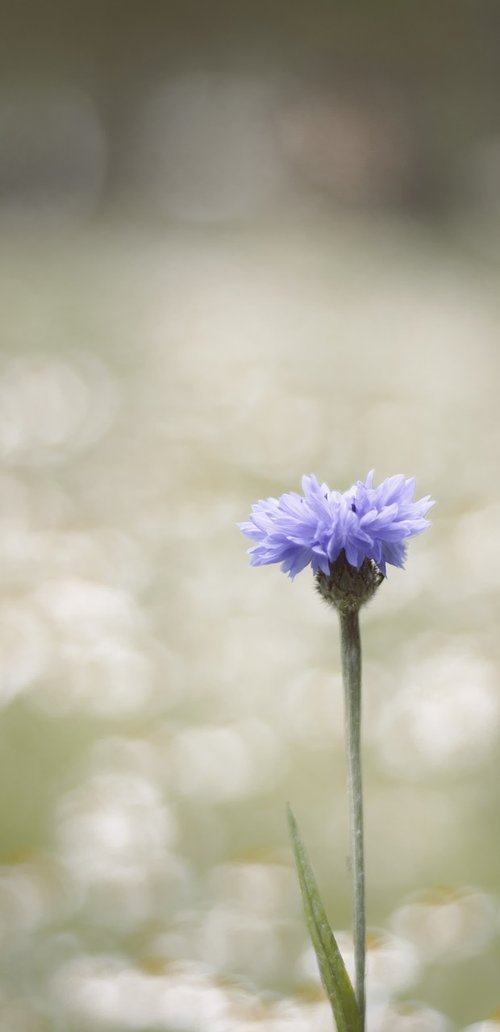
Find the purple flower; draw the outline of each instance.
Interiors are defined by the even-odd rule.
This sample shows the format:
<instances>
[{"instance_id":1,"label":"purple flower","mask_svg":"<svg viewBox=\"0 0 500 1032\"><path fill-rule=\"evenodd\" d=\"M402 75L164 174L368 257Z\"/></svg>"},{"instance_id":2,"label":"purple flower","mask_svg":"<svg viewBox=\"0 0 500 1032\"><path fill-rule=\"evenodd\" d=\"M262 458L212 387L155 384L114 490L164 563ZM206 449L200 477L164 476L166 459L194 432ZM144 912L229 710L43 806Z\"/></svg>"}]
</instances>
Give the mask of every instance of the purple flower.
<instances>
[{"instance_id":1,"label":"purple flower","mask_svg":"<svg viewBox=\"0 0 500 1032\"><path fill-rule=\"evenodd\" d=\"M253 506L249 521L239 524L240 529L255 544L249 550L251 566L281 563L281 569L292 578L310 563L314 574L321 570L328 578L331 566L344 550L346 561L358 571L366 558L373 560L382 574L386 577L386 564L403 567L406 554L406 540L425 530L430 525L425 515L434 503L429 496L412 502L416 482L400 474L387 478L377 487L373 487L373 470L364 483L360 481L343 493L331 490L325 483L320 485L314 475L305 475L302 480L303 496L293 492L258 502Z\"/></svg>"}]
</instances>

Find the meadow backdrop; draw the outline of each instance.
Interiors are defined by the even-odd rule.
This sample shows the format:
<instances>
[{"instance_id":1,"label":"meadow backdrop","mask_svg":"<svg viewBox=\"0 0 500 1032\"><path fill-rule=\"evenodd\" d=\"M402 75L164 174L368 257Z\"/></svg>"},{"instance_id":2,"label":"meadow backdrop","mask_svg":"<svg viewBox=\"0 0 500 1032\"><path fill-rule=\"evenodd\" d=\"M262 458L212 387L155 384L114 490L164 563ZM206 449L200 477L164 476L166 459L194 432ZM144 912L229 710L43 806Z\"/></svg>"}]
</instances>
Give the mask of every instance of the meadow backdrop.
<instances>
[{"instance_id":1,"label":"meadow backdrop","mask_svg":"<svg viewBox=\"0 0 500 1032\"><path fill-rule=\"evenodd\" d=\"M441 1032L468 1027L499 1008L499 671L500 231L499 8L485 3L343 5L335 2L70 2L2 3L0 127L0 1026L7 1032L326 1032L332 1027L307 939L287 834L284 804L292 801L336 929L349 956L350 890L339 649L336 622L314 593L308 571L292 585L277 569L251 570L236 526L255 499L299 488L301 474L312 471L342 491L374 466L377 480L398 471L417 477L417 494L436 497L432 530L412 544L406 572L392 572L363 616L370 1032Z\"/></svg>"}]
</instances>

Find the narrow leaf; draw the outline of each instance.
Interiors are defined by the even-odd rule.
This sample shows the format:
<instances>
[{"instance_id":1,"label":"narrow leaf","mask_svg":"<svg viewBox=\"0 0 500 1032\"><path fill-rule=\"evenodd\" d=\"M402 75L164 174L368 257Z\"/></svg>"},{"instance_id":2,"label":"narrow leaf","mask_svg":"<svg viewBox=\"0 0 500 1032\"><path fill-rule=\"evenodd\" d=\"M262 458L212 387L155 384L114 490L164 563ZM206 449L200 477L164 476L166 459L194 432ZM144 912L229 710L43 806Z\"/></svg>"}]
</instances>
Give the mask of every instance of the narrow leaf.
<instances>
[{"instance_id":1,"label":"narrow leaf","mask_svg":"<svg viewBox=\"0 0 500 1032\"><path fill-rule=\"evenodd\" d=\"M300 837L296 821L290 807L288 805L288 820L308 930L316 953L321 976L334 1016L338 1032L362 1032L362 1026L358 1007L352 985L336 941L328 921L309 859Z\"/></svg>"}]
</instances>

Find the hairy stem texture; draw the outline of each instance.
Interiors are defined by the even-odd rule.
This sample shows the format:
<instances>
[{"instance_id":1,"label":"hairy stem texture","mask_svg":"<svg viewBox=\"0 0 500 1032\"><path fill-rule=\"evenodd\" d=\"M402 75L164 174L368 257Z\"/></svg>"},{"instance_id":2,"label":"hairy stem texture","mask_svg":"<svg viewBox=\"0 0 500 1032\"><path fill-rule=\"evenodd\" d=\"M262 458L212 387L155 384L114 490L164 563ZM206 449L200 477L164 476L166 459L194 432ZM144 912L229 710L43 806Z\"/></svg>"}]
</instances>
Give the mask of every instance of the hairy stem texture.
<instances>
[{"instance_id":1,"label":"hairy stem texture","mask_svg":"<svg viewBox=\"0 0 500 1032\"><path fill-rule=\"evenodd\" d=\"M358 612L339 613L341 638L341 653L345 700L346 741L351 837L351 853L353 892L353 925L355 968L355 992L361 1018L361 1029L365 1027L365 988L366 940L364 849L361 750L361 647Z\"/></svg>"}]
</instances>

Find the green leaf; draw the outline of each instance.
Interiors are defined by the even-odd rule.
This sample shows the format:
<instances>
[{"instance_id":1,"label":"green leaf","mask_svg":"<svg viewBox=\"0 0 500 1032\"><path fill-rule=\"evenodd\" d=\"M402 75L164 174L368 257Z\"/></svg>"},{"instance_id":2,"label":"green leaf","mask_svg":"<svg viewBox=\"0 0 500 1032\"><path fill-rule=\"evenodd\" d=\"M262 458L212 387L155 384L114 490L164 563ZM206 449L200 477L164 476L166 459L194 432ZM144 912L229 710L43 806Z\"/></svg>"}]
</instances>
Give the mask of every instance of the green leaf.
<instances>
[{"instance_id":1,"label":"green leaf","mask_svg":"<svg viewBox=\"0 0 500 1032\"><path fill-rule=\"evenodd\" d=\"M336 941L328 921L309 859L300 837L296 821L290 807L287 807L288 820L308 930L316 953L321 976L334 1016L338 1032L362 1032L362 1024L353 988Z\"/></svg>"}]
</instances>

